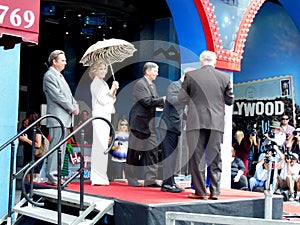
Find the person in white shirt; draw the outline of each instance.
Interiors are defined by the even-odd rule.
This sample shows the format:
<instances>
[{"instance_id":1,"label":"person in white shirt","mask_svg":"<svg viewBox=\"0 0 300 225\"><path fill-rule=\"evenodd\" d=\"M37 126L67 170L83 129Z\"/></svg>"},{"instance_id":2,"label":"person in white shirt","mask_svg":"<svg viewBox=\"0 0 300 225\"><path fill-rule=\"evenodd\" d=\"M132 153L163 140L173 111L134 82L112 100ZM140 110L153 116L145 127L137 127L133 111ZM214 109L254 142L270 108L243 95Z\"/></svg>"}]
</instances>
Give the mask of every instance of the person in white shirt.
<instances>
[{"instance_id":1,"label":"person in white shirt","mask_svg":"<svg viewBox=\"0 0 300 225\"><path fill-rule=\"evenodd\" d=\"M279 175L277 177L277 188L288 189L289 189L289 201L294 201L294 200L296 196L295 192L295 188L297 181L299 177L300 168L300 164L298 162L298 155L295 153L287 153L285 157L285 161L281 164L281 171Z\"/></svg>"},{"instance_id":2,"label":"person in white shirt","mask_svg":"<svg viewBox=\"0 0 300 225\"><path fill-rule=\"evenodd\" d=\"M292 134L295 131L295 127L294 127L290 125L289 124L289 116L285 114L283 114L281 118L281 120L280 131L286 134L286 139L288 139Z\"/></svg>"},{"instance_id":3,"label":"person in white shirt","mask_svg":"<svg viewBox=\"0 0 300 225\"><path fill-rule=\"evenodd\" d=\"M280 123L281 122L273 120L270 126L271 130L271 134L269 133L265 133L264 135L266 138L262 145L264 145L268 143L268 141L274 141L279 146L285 146L286 139L286 135L281 130Z\"/></svg>"},{"instance_id":4,"label":"person in white shirt","mask_svg":"<svg viewBox=\"0 0 300 225\"><path fill-rule=\"evenodd\" d=\"M259 160L256 166L256 170L254 176L249 179L249 188L252 192L253 191L255 187L264 187L264 189L270 189L272 193L275 191L277 180L278 169L280 169L280 167L285 158L284 154L281 152L277 145L271 144L268 147L266 152L260 154L259 159ZM273 170L269 170L269 166L271 166L274 164ZM270 175L273 173L273 176Z\"/></svg>"}]
</instances>

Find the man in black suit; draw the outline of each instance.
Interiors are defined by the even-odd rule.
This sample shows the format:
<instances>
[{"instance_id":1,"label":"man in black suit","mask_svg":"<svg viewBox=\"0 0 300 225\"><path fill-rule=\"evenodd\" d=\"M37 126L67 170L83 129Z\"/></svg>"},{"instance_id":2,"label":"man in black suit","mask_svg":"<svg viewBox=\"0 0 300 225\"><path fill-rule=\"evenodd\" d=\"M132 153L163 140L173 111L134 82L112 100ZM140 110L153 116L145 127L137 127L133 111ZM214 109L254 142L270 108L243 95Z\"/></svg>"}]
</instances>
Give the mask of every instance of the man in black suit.
<instances>
[{"instance_id":1,"label":"man in black suit","mask_svg":"<svg viewBox=\"0 0 300 225\"><path fill-rule=\"evenodd\" d=\"M161 141L162 139L161 148L162 148L163 178L162 186L161 190L169 192L176 193L184 191L184 189L177 186L174 179L174 175L176 167L176 163L178 154L178 143L182 128L182 119L184 111L185 104L178 101L178 95L182 85L184 79L184 75L178 80L173 82L168 86L168 90L164 108L158 123L158 127L160 131ZM194 70L194 68L189 67L184 70L184 74L187 72Z\"/></svg>"},{"instance_id":2,"label":"man in black suit","mask_svg":"<svg viewBox=\"0 0 300 225\"><path fill-rule=\"evenodd\" d=\"M134 104L129 115L129 127L130 131L129 140L129 144L126 162L126 177L128 181L128 185L138 187L142 186L138 181L138 173L141 169L140 164L140 159L144 160L143 161L145 179L144 186L147 187L160 187L160 185L156 182L158 169L158 142L155 127L155 119L156 107L163 107L164 103L165 97L159 97L154 83L153 82L158 75L158 65L152 62L146 62L143 68L143 77L136 81L133 91L133 100Z\"/></svg>"},{"instance_id":3,"label":"man in black suit","mask_svg":"<svg viewBox=\"0 0 300 225\"><path fill-rule=\"evenodd\" d=\"M224 125L225 105L232 105L234 100L230 79L230 76L226 73L215 69L216 59L216 53L209 51L203 51L200 56L200 60L201 68L187 73L179 95L179 101L188 102L187 122L186 126L187 134L187 139L190 155L189 166L195 191L195 194L189 194L189 198L202 199L207 199L208 195L206 189L205 174L206 166L210 165L210 199L217 200L220 193L220 182L222 170L221 150L221 146L224 130Z\"/></svg>"}]
</instances>

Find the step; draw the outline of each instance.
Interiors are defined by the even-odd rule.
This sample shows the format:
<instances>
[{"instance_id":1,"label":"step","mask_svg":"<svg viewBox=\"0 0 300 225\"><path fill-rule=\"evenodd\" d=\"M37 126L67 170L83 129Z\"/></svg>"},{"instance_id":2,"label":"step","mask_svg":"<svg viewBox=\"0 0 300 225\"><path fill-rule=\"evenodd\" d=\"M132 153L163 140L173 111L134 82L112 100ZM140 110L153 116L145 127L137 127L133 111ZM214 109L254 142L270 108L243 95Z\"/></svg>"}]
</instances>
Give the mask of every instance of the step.
<instances>
[{"instance_id":1,"label":"step","mask_svg":"<svg viewBox=\"0 0 300 225\"><path fill-rule=\"evenodd\" d=\"M101 212L105 210L107 214L112 215L113 215L113 210L114 200L111 200L99 197L87 195L84 195L84 206L88 206L95 205L95 209ZM61 193L61 197L62 201L64 201L74 203L79 205L80 203L80 194L78 193L63 190ZM57 199L57 190L55 189L33 189L33 194L44 197L55 199Z\"/></svg>"},{"instance_id":2,"label":"step","mask_svg":"<svg viewBox=\"0 0 300 225\"><path fill-rule=\"evenodd\" d=\"M48 223L58 224L58 214L56 211L29 205L31 206L19 207L15 207L13 211L18 213L19 214L23 215L40 220L50 222ZM61 219L62 225L73 225L77 224L80 225L89 224L93 224L90 220L86 220L83 222L77 222L75 221L79 218L76 216L71 215L63 213L61 215Z\"/></svg>"}]
</instances>

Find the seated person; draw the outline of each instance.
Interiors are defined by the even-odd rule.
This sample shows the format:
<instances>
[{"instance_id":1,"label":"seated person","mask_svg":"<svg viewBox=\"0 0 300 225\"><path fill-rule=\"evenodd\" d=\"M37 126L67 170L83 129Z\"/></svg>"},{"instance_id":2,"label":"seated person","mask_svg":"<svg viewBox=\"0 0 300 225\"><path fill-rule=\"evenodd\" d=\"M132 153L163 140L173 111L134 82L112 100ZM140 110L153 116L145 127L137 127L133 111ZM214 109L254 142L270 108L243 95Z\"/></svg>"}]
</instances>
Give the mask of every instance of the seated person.
<instances>
[{"instance_id":1,"label":"seated person","mask_svg":"<svg viewBox=\"0 0 300 225\"><path fill-rule=\"evenodd\" d=\"M270 141L266 146L266 152L261 153L259 157L259 160L256 166L256 170L254 176L249 179L249 184L251 192L255 189L261 189L256 187L263 187L263 190L268 189L272 191L272 193L274 193L277 181L277 178L278 170L281 166L281 162L284 161L284 155L276 144L275 142ZM270 162L275 165L273 170L269 174L269 166L271 165ZM268 181L269 175L270 177L273 172L272 178L273 176L273 179ZM269 181L269 183L266 182ZM270 188L269 186L270 183Z\"/></svg>"},{"instance_id":2,"label":"seated person","mask_svg":"<svg viewBox=\"0 0 300 225\"><path fill-rule=\"evenodd\" d=\"M231 168L231 188L236 189L240 189L247 190L248 188L248 184L246 176L244 175L245 167L242 160L241 159L236 157L235 154L235 150L233 146L231 148L232 155Z\"/></svg>"},{"instance_id":3,"label":"seated person","mask_svg":"<svg viewBox=\"0 0 300 225\"><path fill-rule=\"evenodd\" d=\"M264 191L265 190L265 186L268 176L268 170L270 159L268 158L264 158L259 162L258 162L256 166L256 170L254 176L249 179L249 185L250 191L254 191L252 190L255 189L257 190L257 187L262 187Z\"/></svg>"},{"instance_id":4,"label":"seated person","mask_svg":"<svg viewBox=\"0 0 300 225\"><path fill-rule=\"evenodd\" d=\"M300 166L298 162L298 155L295 153L291 153L287 152L285 156L285 160L281 163L281 171L279 175L277 175L277 186L276 190L280 188L283 189L288 189L289 191L289 201L294 201L297 196L297 188L295 192L295 187L297 186L297 182L299 178Z\"/></svg>"}]
</instances>

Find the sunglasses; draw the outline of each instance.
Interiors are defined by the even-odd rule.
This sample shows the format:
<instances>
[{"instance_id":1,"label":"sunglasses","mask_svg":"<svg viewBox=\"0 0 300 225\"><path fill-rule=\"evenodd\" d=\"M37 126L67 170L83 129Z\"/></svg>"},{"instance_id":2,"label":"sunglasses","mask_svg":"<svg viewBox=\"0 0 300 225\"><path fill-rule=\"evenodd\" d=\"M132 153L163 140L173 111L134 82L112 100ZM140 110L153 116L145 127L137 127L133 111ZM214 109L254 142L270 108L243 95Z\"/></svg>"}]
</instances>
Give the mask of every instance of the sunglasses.
<instances>
[{"instance_id":1,"label":"sunglasses","mask_svg":"<svg viewBox=\"0 0 300 225\"><path fill-rule=\"evenodd\" d=\"M289 118L283 118L280 120L289 120Z\"/></svg>"},{"instance_id":2,"label":"sunglasses","mask_svg":"<svg viewBox=\"0 0 300 225\"><path fill-rule=\"evenodd\" d=\"M129 124L125 123L122 123L119 125L123 126L127 126Z\"/></svg>"}]
</instances>

